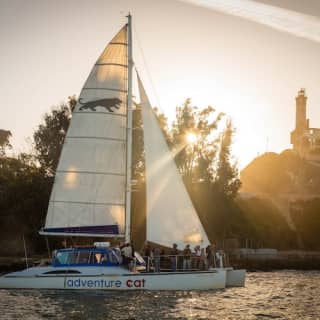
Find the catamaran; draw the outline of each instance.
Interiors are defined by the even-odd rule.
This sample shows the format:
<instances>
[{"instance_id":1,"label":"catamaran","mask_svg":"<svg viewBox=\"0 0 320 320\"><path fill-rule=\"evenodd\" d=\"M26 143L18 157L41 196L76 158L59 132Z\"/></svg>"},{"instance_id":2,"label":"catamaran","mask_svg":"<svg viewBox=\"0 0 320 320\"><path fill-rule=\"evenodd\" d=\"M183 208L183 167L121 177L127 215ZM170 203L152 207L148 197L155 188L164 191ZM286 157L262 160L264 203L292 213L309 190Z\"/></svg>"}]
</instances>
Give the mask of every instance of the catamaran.
<instances>
[{"instance_id":1,"label":"catamaran","mask_svg":"<svg viewBox=\"0 0 320 320\"><path fill-rule=\"evenodd\" d=\"M40 232L44 236L96 237L122 239L130 243L132 134L132 97L133 67L131 15L128 15L128 22L109 43L93 67L82 89L73 113L60 158L50 199L45 226ZM227 286L244 286L245 271L228 268L215 268L205 271L157 272L143 272L135 268L131 271L120 263L117 252L107 245L98 245L88 248L73 248L57 250L50 265L33 267L17 272L10 273L0 278L0 288L88 289L119 290L202 290L225 288ZM145 174L147 206L147 240L165 247L171 247L175 242L181 250L186 243L207 247L209 240L191 201L159 125L139 76L137 74L142 113L145 155Z\"/></svg>"}]
</instances>

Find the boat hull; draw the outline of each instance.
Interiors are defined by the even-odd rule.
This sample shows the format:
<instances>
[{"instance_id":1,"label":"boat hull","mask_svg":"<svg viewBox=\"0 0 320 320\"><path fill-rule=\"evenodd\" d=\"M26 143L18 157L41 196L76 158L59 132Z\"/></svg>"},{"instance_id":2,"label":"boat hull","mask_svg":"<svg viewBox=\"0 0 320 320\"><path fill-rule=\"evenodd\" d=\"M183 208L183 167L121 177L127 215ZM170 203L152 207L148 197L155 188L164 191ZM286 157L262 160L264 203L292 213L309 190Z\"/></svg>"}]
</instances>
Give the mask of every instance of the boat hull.
<instances>
[{"instance_id":1,"label":"boat hull","mask_svg":"<svg viewBox=\"0 0 320 320\"><path fill-rule=\"evenodd\" d=\"M219 270L220 271L196 272L158 273L137 273L106 275L73 275L43 276L39 275L33 276L17 276L9 274L0 278L0 288L31 289L53 289L76 290L201 290L220 289L225 288L227 274L225 270Z\"/></svg>"},{"instance_id":2,"label":"boat hull","mask_svg":"<svg viewBox=\"0 0 320 320\"><path fill-rule=\"evenodd\" d=\"M246 271L245 269L234 269L231 267L227 267L225 268L213 268L209 270L213 270L222 271L222 270L226 271L226 287L245 287Z\"/></svg>"},{"instance_id":3,"label":"boat hull","mask_svg":"<svg viewBox=\"0 0 320 320\"><path fill-rule=\"evenodd\" d=\"M241 287L245 286L246 270L244 269L235 269L229 268L231 269L226 269L226 287Z\"/></svg>"}]
</instances>

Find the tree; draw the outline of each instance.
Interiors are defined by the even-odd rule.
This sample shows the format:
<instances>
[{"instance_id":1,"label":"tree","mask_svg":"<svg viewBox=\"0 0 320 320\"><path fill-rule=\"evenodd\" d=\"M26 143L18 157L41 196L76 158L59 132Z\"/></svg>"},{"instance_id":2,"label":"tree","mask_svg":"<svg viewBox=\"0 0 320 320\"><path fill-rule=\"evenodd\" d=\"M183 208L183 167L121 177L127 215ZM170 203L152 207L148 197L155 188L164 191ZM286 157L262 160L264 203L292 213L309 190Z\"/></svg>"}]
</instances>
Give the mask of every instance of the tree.
<instances>
[{"instance_id":1,"label":"tree","mask_svg":"<svg viewBox=\"0 0 320 320\"><path fill-rule=\"evenodd\" d=\"M214 133L217 129L218 125L224 114L220 113L216 114L214 108L209 106L200 111L196 106L191 106L191 99L187 99L184 104L176 109L176 119L173 125L171 135L173 148L176 154L175 159L180 172L188 182L197 181L210 181L212 178L212 169L217 148L217 140L214 136ZM190 138L190 135L194 137L194 141L188 141L188 135Z\"/></svg>"},{"instance_id":2,"label":"tree","mask_svg":"<svg viewBox=\"0 0 320 320\"><path fill-rule=\"evenodd\" d=\"M10 131L6 130L0 129L0 156L4 156L7 148L11 148L12 147L9 140L12 135Z\"/></svg>"},{"instance_id":3,"label":"tree","mask_svg":"<svg viewBox=\"0 0 320 320\"><path fill-rule=\"evenodd\" d=\"M218 191L223 194L234 199L241 185L239 177L239 173L237 168L236 163L231 164L231 150L232 140L235 130L231 121L232 120L227 120L225 129L220 137L218 158L216 172L215 171L214 183Z\"/></svg>"},{"instance_id":4,"label":"tree","mask_svg":"<svg viewBox=\"0 0 320 320\"><path fill-rule=\"evenodd\" d=\"M297 231L300 236L302 241L305 248L310 250L319 250L320 248L319 227L320 229L320 198L313 198L313 199L302 201L304 200L297 200L291 203L290 213L292 218L295 224Z\"/></svg>"},{"instance_id":5,"label":"tree","mask_svg":"<svg viewBox=\"0 0 320 320\"><path fill-rule=\"evenodd\" d=\"M36 158L47 173L51 175L55 173L65 137L69 126L72 112L70 108L74 107L73 102L73 97L69 97L69 104L63 103L58 106L53 108L51 112L45 114L43 123L39 125L38 129L35 131L33 136L36 154Z\"/></svg>"},{"instance_id":6,"label":"tree","mask_svg":"<svg viewBox=\"0 0 320 320\"><path fill-rule=\"evenodd\" d=\"M14 254L23 248L20 244L23 233L30 242L30 247L35 249L40 247L45 243L39 237L38 232L43 225L46 211L48 206L49 197L53 181L51 177L46 176L44 170L30 161L29 155L22 155L17 158L1 157L0 160L0 207L1 245L7 242L11 242L17 245L14 249L7 245L2 248L1 252L7 254Z\"/></svg>"}]
</instances>

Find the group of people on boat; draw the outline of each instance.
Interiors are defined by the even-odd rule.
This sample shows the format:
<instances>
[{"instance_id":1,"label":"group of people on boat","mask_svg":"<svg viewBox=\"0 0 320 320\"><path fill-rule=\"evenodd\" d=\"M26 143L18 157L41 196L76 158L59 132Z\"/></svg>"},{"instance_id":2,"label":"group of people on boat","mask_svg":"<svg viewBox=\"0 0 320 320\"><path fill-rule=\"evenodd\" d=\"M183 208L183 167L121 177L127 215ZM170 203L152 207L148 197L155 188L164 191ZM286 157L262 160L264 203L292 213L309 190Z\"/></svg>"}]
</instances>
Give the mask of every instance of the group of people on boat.
<instances>
[{"instance_id":1,"label":"group of people on boat","mask_svg":"<svg viewBox=\"0 0 320 320\"><path fill-rule=\"evenodd\" d=\"M168 263L170 260L170 271L175 272L179 270L183 271L200 270L207 270L210 268L219 267L223 267L223 264L225 256L222 250L218 250L214 244L201 248L200 245L195 246L192 251L190 244L186 244L183 250L179 250L175 242L169 252L162 247L156 246L151 246L151 243L146 242L141 253L146 263L146 271L148 272L152 271L156 272L160 272L161 264L165 266L165 269L169 269ZM119 258L119 262L131 270L135 267L136 261L136 254L132 240L130 243L126 243L120 244L114 248Z\"/></svg>"},{"instance_id":2,"label":"group of people on boat","mask_svg":"<svg viewBox=\"0 0 320 320\"><path fill-rule=\"evenodd\" d=\"M95 254L91 254L90 250L79 253L77 258L78 263L97 264L104 264L105 261L113 261L120 265L125 266L128 270L132 271L136 270L137 265L144 265L145 272L160 272L160 269L173 272L181 271L206 270L216 267L223 267L224 254L221 250L217 250L214 244L201 248L200 245L195 246L192 251L190 244L186 244L183 250L179 250L178 246L175 242L170 250L164 248L156 245L151 245L150 243L146 242L142 250L141 255L137 252L135 250L133 242L119 243L111 248L113 258L107 257L103 253ZM53 255L53 258L56 258L56 250ZM63 243L63 248L67 247L65 243Z\"/></svg>"},{"instance_id":3,"label":"group of people on boat","mask_svg":"<svg viewBox=\"0 0 320 320\"><path fill-rule=\"evenodd\" d=\"M207 270L214 267L223 267L223 261L225 256L222 250L217 250L214 244L201 248L198 244L192 251L190 244L186 244L183 250L178 250L178 245L174 243L170 251L166 253L164 249L157 246L152 247L149 243L146 243L143 249L142 255L147 263L147 271L149 271L153 268L154 272L160 272L160 264L168 265L168 261L170 261L170 269L173 273L179 270L185 271L196 270Z\"/></svg>"}]
</instances>

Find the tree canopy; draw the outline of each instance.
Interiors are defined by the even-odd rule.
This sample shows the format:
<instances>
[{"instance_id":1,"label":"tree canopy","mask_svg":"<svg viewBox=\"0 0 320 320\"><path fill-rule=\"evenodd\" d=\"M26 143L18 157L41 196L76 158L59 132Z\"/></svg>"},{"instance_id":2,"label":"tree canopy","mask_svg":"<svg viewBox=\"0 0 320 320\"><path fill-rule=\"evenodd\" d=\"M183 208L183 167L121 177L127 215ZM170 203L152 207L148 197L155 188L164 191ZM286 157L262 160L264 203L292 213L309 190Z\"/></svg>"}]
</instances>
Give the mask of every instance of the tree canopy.
<instances>
[{"instance_id":1,"label":"tree canopy","mask_svg":"<svg viewBox=\"0 0 320 320\"><path fill-rule=\"evenodd\" d=\"M240 186L237 164L232 157L232 142L235 130L231 121L222 113L218 112L212 107L198 108L192 104L189 98L176 109L176 117L170 125L166 116L154 109L168 145L174 156L178 169L182 175L194 205L211 241L215 241L230 237L254 239L259 242L269 245L287 248L295 245L295 237L279 214L269 203L262 202L257 199L235 199ZM53 178L76 100L74 96L69 98L69 104L63 103L55 107L45 115L43 120L34 133L34 154L20 154L14 158L6 156L5 152L10 146L11 131L0 130L0 219L1 231L5 239L21 238L22 233L37 246L41 247L44 243L38 237L38 230L43 225L53 182ZM132 178L136 180L138 187L132 195L132 210L135 217L132 224L132 233L135 238L144 234L145 214L145 198L143 128L140 107L136 107L133 113L133 149ZM305 223L301 216L296 215L295 220L303 232L302 236L316 248L319 244L312 224ZM310 221L318 214L306 207ZM309 228L313 230L312 237L307 238ZM286 240L281 244L282 234Z\"/></svg>"},{"instance_id":2,"label":"tree canopy","mask_svg":"<svg viewBox=\"0 0 320 320\"><path fill-rule=\"evenodd\" d=\"M38 126L37 130L33 134L35 150L36 154L35 155L41 166L48 174L54 175L55 171L57 167L64 140L68 129L71 117L71 109L70 104L63 103L58 106L52 109L51 113L46 113L44 117L43 123Z\"/></svg>"},{"instance_id":3,"label":"tree canopy","mask_svg":"<svg viewBox=\"0 0 320 320\"><path fill-rule=\"evenodd\" d=\"M231 162L231 151L232 139L234 132L234 128L231 121L229 119L226 123L226 126L223 132L221 133L219 141L219 150L218 154L216 170L214 172L214 178L213 180L219 192L225 195L233 198L236 196L241 184L239 177L239 173L236 164Z\"/></svg>"},{"instance_id":4,"label":"tree canopy","mask_svg":"<svg viewBox=\"0 0 320 320\"><path fill-rule=\"evenodd\" d=\"M190 184L195 183L208 183L216 186L216 191L233 198L235 197L241 185L236 162L232 162L231 147L232 149L232 140L235 130L230 120L225 120L225 127L222 132L218 130L226 116L222 113L216 111L213 107L209 106L201 109L192 105L191 99L187 99L182 105L176 108L176 117L170 129L166 117L155 108L159 123L162 128L168 144L175 156L175 160L178 168L186 183Z\"/></svg>"},{"instance_id":5,"label":"tree canopy","mask_svg":"<svg viewBox=\"0 0 320 320\"><path fill-rule=\"evenodd\" d=\"M0 156L4 156L6 152L6 149L11 148L10 139L12 135L10 131L8 130L6 130L0 129Z\"/></svg>"},{"instance_id":6,"label":"tree canopy","mask_svg":"<svg viewBox=\"0 0 320 320\"><path fill-rule=\"evenodd\" d=\"M8 242L13 243L20 242L12 252L24 250L21 245L22 233L31 241L34 241L33 248L36 248L38 244L38 232L43 225L48 204L53 179L47 176L42 168L29 161L31 159L26 155L21 154L18 158L0 157L0 212L1 240L6 242L6 244L0 242L0 246L3 244L3 251L12 249ZM40 242L40 246L44 244L44 242Z\"/></svg>"},{"instance_id":7,"label":"tree canopy","mask_svg":"<svg viewBox=\"0 0 320 320\"><path fill-rule=\"evenodd\" d=\"M214 161L217 150L217 138L214 134L217 129L220 122L224 115L223 113L217 113L213 107L209 106L200 110L191 104L191 99L187 99L182 106L176 107L176 118L173 123L171 135L173 148L176 153L175 160L180 171L187 181L191 182L208 181L213 179L213 171Z\"/></svg>"}]
</instances>

